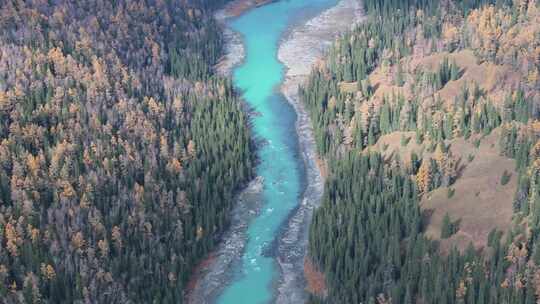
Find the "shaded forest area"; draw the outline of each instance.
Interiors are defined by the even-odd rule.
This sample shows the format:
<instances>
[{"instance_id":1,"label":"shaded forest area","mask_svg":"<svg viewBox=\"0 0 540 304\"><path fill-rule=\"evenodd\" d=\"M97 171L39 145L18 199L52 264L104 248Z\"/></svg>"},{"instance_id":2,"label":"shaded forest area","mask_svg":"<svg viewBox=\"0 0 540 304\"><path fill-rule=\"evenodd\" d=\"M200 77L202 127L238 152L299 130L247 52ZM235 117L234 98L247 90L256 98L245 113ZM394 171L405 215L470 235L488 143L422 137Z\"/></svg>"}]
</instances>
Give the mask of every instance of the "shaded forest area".
<instances>
[{"instance_id":1,"label":"shaded forest area","mask_svg":"<svg viewBox=\"0 0 540 304\"><path fill-rule=\"evenodd\" d=\"M248 126L249 120L232 88L230 81L213 74L212 67L221 55L223 40L211 12L225 1L196 0L36 1L7 0L0 3L0 297L3 303L182 303L185 282L193 267L215 244L219 235L227 225L235 191L252 177L254 164L253 147Z\"/></svg>"},{"instance_id":2,"label":"shaded forest area","mask_svg":"<svg viewBox=\"0 0 540 304\"><path fill-rule=\"evenodd\" d=\"M309 257L325 276L328 289L325 296L312 296L309 303L538 303L540 295L540 198L539 194L540 144L540 4L533 0L500 1L406 1L364 0L366 20L337 39L326 60L315 68L301 94L313 121L318 152L325 160L330 170L321 207L316 211L310 228ZM449 148L456 139L465 139L479 145L481 140L496 130L500 134L496 148L501 156L514 159L516 177L506 172L499 179L504 186L511 178L518 179L514 200L506 202L513 207L512 222L505 231L492 230L483 246L442 250L439 245L459 230L459 219L444 217L438 241L424 235L427 224L422 202L429 201L432 190L448 186L448 199L456 194L452 186L460 177L460 161L453 156ZM386 153L377 143L380 138L397 132L412 132L413 138L402 137L398 146L407 147L411 140L424 151L419 154Z\"/></svg>"}]
</instances>

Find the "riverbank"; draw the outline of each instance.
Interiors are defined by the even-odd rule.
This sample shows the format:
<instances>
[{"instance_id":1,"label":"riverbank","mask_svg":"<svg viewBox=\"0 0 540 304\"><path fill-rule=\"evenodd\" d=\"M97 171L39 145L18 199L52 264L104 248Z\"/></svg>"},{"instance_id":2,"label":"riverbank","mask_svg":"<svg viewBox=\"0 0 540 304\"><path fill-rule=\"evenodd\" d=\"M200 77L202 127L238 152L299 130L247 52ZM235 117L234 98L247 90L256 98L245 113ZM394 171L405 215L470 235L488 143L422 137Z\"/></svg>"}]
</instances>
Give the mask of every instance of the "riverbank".
<instances>
[{"instance_id":1,"label":"riverbank","mask_svg":"<svg viewBox=\"0 0 540 304\"><path fill-rule=\"evenodd\" d=\"M316 146L310 118L304 106L299 100L298 87L306 81L312 68L323 56L338 35L362 20L363 13L360 2L356 0L341 0L338 4L302 25L296 27L285 36L279 48L278 59L286 66L285 80L280 90L294 108L297 114L296 130L298 134L300 149L306 170L307 185L299 207L286 223L278 242L278 262L280 267L281 277L277 288L276 303L280 304L293 303L304 303L307 297L305 275L304 268L310 222L314 209L319 205L324 189L324 179L321 168L316 152ZM310 285L308 289L319 288ZM320 279L308 281L320 281Z\"/></svg>"},{"instance_id":2,"label":"riverbank","mask_svg":"<svg viewBox=\"0 0 540 304\"><path fill-rule=\"evenodd\" d=\"M245 3L250 1L242 0L237 0L231 2L224 8L216 12L215 18L220 24L223 30L223 39L225 40L224 53L223 57L219 61L214 68L219 75L230 77L234 67L238 66L245 58L245 48L240 34L233 31L230 27L226 25L227 20L236 17L238 12L234 7L240 5L239 3L244 3L241 7L245 7Z\"/></svg>"},{"instance_id":3,"label":"riverbank","mask_svg":"<svg viewBox=\"0 0 540 304\"><path fill-rule=\"evenodd\" d=\"M213 302L222 290L224 283L231 279L233 275L230 270L234 268L234 263L238 263L238 258L244 250L245 246L246 232L249 221L259 213L261 208L259 203L262 202L261 195L263 187L263 179L257 176L238 196L237 202L232 212L231 219L231 225L227 231L222 235L221 242L213 252L202 262L196 268L188 285L186 298L188 303L195 304L208 304Z\"/></svg>"}]
</instances>

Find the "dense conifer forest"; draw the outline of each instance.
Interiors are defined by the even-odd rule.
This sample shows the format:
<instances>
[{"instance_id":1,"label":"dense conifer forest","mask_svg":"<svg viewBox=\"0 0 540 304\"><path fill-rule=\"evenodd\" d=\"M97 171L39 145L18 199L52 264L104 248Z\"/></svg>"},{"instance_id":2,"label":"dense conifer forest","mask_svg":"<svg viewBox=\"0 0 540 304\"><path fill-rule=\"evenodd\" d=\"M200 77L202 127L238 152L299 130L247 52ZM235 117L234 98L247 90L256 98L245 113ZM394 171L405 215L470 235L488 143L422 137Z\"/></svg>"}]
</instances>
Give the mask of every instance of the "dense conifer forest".
<instances>
[{"instance_id":1,"label":"dense conifer forest","mask_svg":"<svg viewBox=\"0 0 540 304\"><path fill-rule=\"evenodd\" d=\"M0 0L0 303L182 303L187 281L194 266L215 246L221 232L228 226L234 193L253 177L254 149L247 116L229 80L214 74L213 67L223 53L223 38L212 12L228 0L32 0ZM312 118L318 153L328 174L321 207L315 211L309 234L309 259L324 279L327 289L311 296L309 303L416 303L514 303L531 304L540 302L540 3L536 0L362 0L366 18L353 29L337 38L324 61L317 64L300 94ZM510 217L501 219L500 212L489 205L480 211L472 207L493 191L513 191L503 205L509 207ZM508 160L513 164L485 183L480 177L495 172L477 165L483 158L494 169ZM479 224L473 230L461 216L471 212ZM444 206L460 203L460 213Z\"/></svg>"},{"instance_id":2,"label":"dense conifer forest","mask_svg":"<svg viewBox=\"0 0 540 304\"><path fill-rule=\"evenodd\" d=\"M137 0L97 1L91 0L27 1L0 0L0 298L2 303L181 303L187 278L194 265L214 246L218 236L227 225L234 192L252 177L254 162L247 116L231 87L230 81L213 74L212 67L221 55L223 40L211 12L225 1Z\"/></svg>"},{"instance_id":3,"label":"dense conifer forest","mask_svg":"<svg viewBox=\"0 0 540 304\"><path fill-rule=\"evenodd\" d=\"M535 0L495 1L417 1L363 0L366 20L336 40L326 59L314 69L307 84L301 90L301 97L311 115L319 154L329 171L321 207L316 211L310 228L309 257L324 275L328 290L311 297L310 303L537 303L540 299L540 195L538 181L540 166L540 4ZM504 203L513 209L512 221L502 230L492 229L481 246L472 242L467 246L457 246L461 220L446 212L435 239L426 235L431 215L424 207L439 188L447 188L448 203L457 194L455 186L465 168L476 161L474 155L458 159L452 152L451 146L469 142L477 147L491 134L497 135L498 143L487 146L503 159L514 159L515 169L494 178L502 186L517 178L517 188L512 199ZM395 152L389 152L389 141L378 142L386 138L399 138ZM421 153L400 153L410 146L419 147ZM487 209L477 216L495 214L495 210Z\"/></svg>"}]
</instances>

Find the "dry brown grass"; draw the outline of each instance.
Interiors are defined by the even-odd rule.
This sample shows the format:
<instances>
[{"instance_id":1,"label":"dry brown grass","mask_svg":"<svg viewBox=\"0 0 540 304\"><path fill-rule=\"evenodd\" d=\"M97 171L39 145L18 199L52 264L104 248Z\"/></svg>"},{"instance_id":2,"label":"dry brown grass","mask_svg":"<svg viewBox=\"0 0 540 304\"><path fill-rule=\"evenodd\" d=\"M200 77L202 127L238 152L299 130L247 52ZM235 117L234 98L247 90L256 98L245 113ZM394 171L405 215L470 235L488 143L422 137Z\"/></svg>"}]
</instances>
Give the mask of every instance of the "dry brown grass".
<instances>
[{"instance_id":1,"label":"dry brown grass","mask_svg":"<svg viewBox=\"0 0 540 304\"><path fill-rule=\"evenodd\" d=\"M412 99L411 92L404 87L394 86L396 85L379 84L377 87L376 91L374 93L373 98L376 100L382 101L385 96L387 97L389 96L396 95L394 96L402 95L408 100Z\"/></svg>"},{"instance_id":2,"label":"dry brown grass","mask_svg":"<svg viewBox=\"0 0 540 304\"><path fill-rule=\"evenodd\" d=\"M433 239L439 239L444 214L448 213L452 219L460 221L459 231L449 239L440 241L444 253L454 245L463 250L472 242L477 249L486 245L489 232L493 229L505 231L511 226L512 214L512 201L517 185L517 178L514 161L499 155L497 141L499 132L496 130L482 140L478 149L474 144L474 137L468 140L460 138L447 142L451 147L452 154L459 160L460 175L451 187L454 191L453 197L448 197L449 188L439 188L424 196L420 205L430 216L425 235ZM463 72L460 79L448 83L437 93L447 104L451 104L460 93L463 86L475 83L486 92L487 97L497 105L501 104L509 88L515 87L519 83L520 75L507 67L490 63L479 63L471 50L453 53L440 53L418 59L406 58L402 62L408 71L414 71L418 69L436 70L445 58L457 64ZM414 132L396 132L381 137L375 147L388 159L397 154L406 164L410 163L411 153L415 152L419 157L430 157L431 153L426 150L430 143L416 144ZM375 95L380 95L399 90L406 95L406 89L392 86L389 70L377 69L370 77L371 82L378 88ZM500 181L504 171L512 173L511 181L503 186ZM406 146L401 146L401 136L412 138ZM474 156L473 160L469 162L469 155Z\"/></svg>"},{"instance_id":3,"label":"dry brown grass","mask_svg":"<svg viewBox=\"0 0 540 304\"><path fill-rule=\"evenodd\" d=\"M433 191L424 196L421 202L421 207L426 213L430 214L426 231L427 236L436 240L440 239L441 228L444 215L448 213L453 221L460 220L459 231L449 239L441 240L441 245L444 253L453 245L463 250L472 242L477 249L486 246L488 235L492 229L506 231L511 226L512 214L512 200L517 187L517 178L514 161L499 155L497 142L499 137L499 131L497 128L488 136L482 138L478 149L473 142L481 136L472 137L467 140L460 138L446 142L455 157L459 160L458 165L460 173L456 181L451 187L455 191L452 197L448 199L448 188L440 188ZM386 159L397 155L408 164L412 152L429 158L432 154L427 151L428 143L416 144L414 132L395 132L381 137L374 148L382 152ZM510 182L503 186L500 179L505 170L512 174ZM412 138L406 146L401 146L401 136ZM475 156L473 160L469 162L469 155Z\"/></svg>"},{"instance_id":4,"label":"dry brown grass","mask_svg":"<svg viewBox=\"0 0 540 304\"><path fill-rule=\"evenodd\" d=\"M460 94L463 87L470 86L476 84L486 93L486 97L496 105L500 106L508 92L519 87L522 77L519 72L507 65L499 65L488 62L480 62L471 49L452 53L442 52L419 58L411 56L402 59L401 64L408 80L403 87L396 86L393 82L397 68L394 66L390 67L380 66L373 71L369 76L370 82L375 89L373 99L380 100L386 95L397 94L401 94L407 99L413 98L410 86L414 74L420 70L436 71L445 58L457 64L462 71L461 77L454 81L449 81L442 89L434 94L438 96L448 105L453 104L454 100ZM344 92L348 92L353 93L357 91L356 87L356 83L340 83L340 89Z\"/></svg>"},{"instance_id":5,"label":"dry brown grass","mask_svg":"<svg viewBox=\"0 0 540 304\"><path fill-rule=\"evenodd\" d=\"M322 158L317 154L315 160L317 166L320 172L322 177L326 179L329 175L329 173L328 164L326 159Z\"/></svg>"},{"instance_id":6,"label":"dry brown grass","mask_svg":"<svg viewBox=\"0 0 540 304\"><path fill-rule=\"evenodd\" d=\"M374 148L382 154L387 160L396 155L399 155L400 159L406 164L409 164L412 152L416 153L418 155L422 154L429 155L428 152L424 153L425 145L423 144L417 144L415 138L415 132L406 132L398 131L400 132L395 132L381 136L375 145ZM409 143L405 146L401 146L401 137L410 138Z\"/></svg>"},{"instance_id":7,"label":"dry brown grass","mask_svg":"<svg viewBox=\"0 0 540 304\"><path fill-rule=\"evenodd\" d=\"M357 82L340 82L339 85L340 90L344 93L355 93L358 91L357 86Z\"/></svg>"},{"instance_id":8,"label":"dry brown grass","mask_svg":"<svg viewBox=\"0 0 540 304\"><path fill-rule=\"evenodd\" d=\"M451 142L451 149L454 154L460 156L462 169L461 175L451 187L455 191L452 197L448 199L448 188L436 189L424 197L421 203L422 209L432 211L425 235L433 239L439 239L444 214L448 213L452 220L460 220L459 230L454 236L441 242L443 250L455 245L462 250L472 242L476 248L486 247L489 232L494 229L506 232L511 225L513 212L512 207L512 200L517 187L517 175L515 171L515 161L499 155L497 144L498 129L482 140L480 145L477 149L471 140L467 141L461 138ZM501 185L501 177L505 171L510 172L512 176L509 183ZM467 155L474 155L474 159L470 163Z\"/></svg>"},{"instance_id":9,"label":"dry brown grass","mask_svg":"<svg viewBox=\"0 0 540 304\"><path fill-rule=\"evenodd\" d=\"M477 58L471 50L464 50L459 52L453 53L442 52L419 59L409 60L409 64L408 69L412 71L422 68L434 72L445 58L448 58L451 62L455 62L463 71L463 75L457 80L448 82L437 94L447 103L452 103L459 94L463 87L475 83L483 90L487 93L487 97L496 104L500 105L505 95L509 88L517 88L521 78L520 74L510 67L486 62L482 63L478 62Z\"/></svg>"},{"instance_id":10,"label":"dry brown grass","mask_svg":"<svg viewBox=\"0 0 540 304\"><path fill-rule=\"evenodd\" d=\"M369 76L369 80L371 84L375 89L374 93L373 98L380 101L382 100L384 96L388 96L393 94L397 95L401 94L407 99L412 99L412 94L409 87L407 86L400 87L395 85L393 80L396 67L377 67Z\"/></svg>"},{"instance_id":11,"label":"dry brown grass","mask_svg":"<svg viewBox=\"0 0 540 304\"><path fill-rule=\"evenodd\" d=\"M443 218L447 212L453 221L460 221L458 233L440 242L444 253L451 247L456 246L463 251L471 242L477 248L485 247L489 233L494 229L506 232L511 225L513 212L512 207L513 197L517 187L517 177L514 160L500 156L498 149L499 130L495 130L488 136L482 138L478 148L473 142L481 136L474 136L467 140L460 138L446 142L455 158L458 160L459 176L451 187L455 193L449 198L449 188L439 188L425 195L421 202L421 207L429 215L426 236L439 241ZM467 50L454 53L439 53L421 58L404 58L401 63L409 77L420 69L426 69L433 72L437 70L445 57L458 65L463 73L458 80L447 83L440 91L436 92L449 106L461 92L462 88L476 83L486 94L487 98L496 105L501 105L509 89L517 87L521 78L519 73L506 66L485 62L479 62L472 51ZM432 143L426 142L417 145L414 132L395 132L381 137L373 148L380 151L387 161L398 155L405 164L409 166L412 152L416 153L420 158L432 156L427 148ZM369 77L371 84L376 88L373 99L382 99L383 95L401 93L409 98L410 91L408 86L398 87L393 84L395 67L379 67ZM501 185L501 177L505 171L511 173L510 182L505 185ZM402 137L411 138L406 146L402 146ZM341 90L347 90L346 84L340 84ZM473 159L469 160L470 155Z\"/></svg>"}]
</instances>

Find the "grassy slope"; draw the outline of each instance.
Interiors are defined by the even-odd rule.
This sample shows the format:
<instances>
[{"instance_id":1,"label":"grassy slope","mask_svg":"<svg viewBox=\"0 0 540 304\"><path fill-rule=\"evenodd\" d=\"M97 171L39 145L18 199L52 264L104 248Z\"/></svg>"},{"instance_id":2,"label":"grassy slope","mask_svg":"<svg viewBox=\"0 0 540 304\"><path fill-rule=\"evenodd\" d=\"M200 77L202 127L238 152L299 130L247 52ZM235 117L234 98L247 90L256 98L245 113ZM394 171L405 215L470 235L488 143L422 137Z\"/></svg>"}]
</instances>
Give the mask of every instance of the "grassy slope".
<instances>
[{"instance_id":1,"label":"grassy slope","mask_svg":"<svg viewBox=\"0 0 540 304\"><path fill-rule=\"evenodd\" d=\"M461 249L465 249L471 241L478 248L485 246L489 232L493 229L505 231L511 226L512 214L512 201L517 185L514 161L500 155L498 146L499 130L494 130L490 135L481 139L473 136L466 140L461 137L446 142L459 163L460 173L458 178L451 188L456 191L450 199L448 195L448 188L435 189L423 198L422 207L429 216L426 233L430 238L439 239L443 218L447 212L454 221L460 221L459 231L450 238L441 242L443 251L454 245ZM408 72L407 78L419 68L435 71L444 58L454 61L463 71L462 77L455 81L450 81L437 93L446 104L451 103L465 84L476 83L486 92L490 100L500 106L508 87L516 87L521 76L507 67L490 63L479 63L472 51L465 50L454 53L443 52L419 58L407 57L402 60ZM427 148L431 142L415 143L415 132L394 132L380 137L375 146L388 160L398 154L401 160L408 161L412 152L419 155L432 156ZM395 67L378 67L369 78L375 89L374 98L379 98L392 93L402 93L408 98L412 96L407 85L400 87L393 85ZM341 83L341 90L348 92L356 92L356 83ZM503 186L500 181L505 170L512 175L509 183ZM405 147L400 144L403 136L411 139ZM478 148L474 143L477 139L481 140Z\"/></svg>"}]
</instances>

